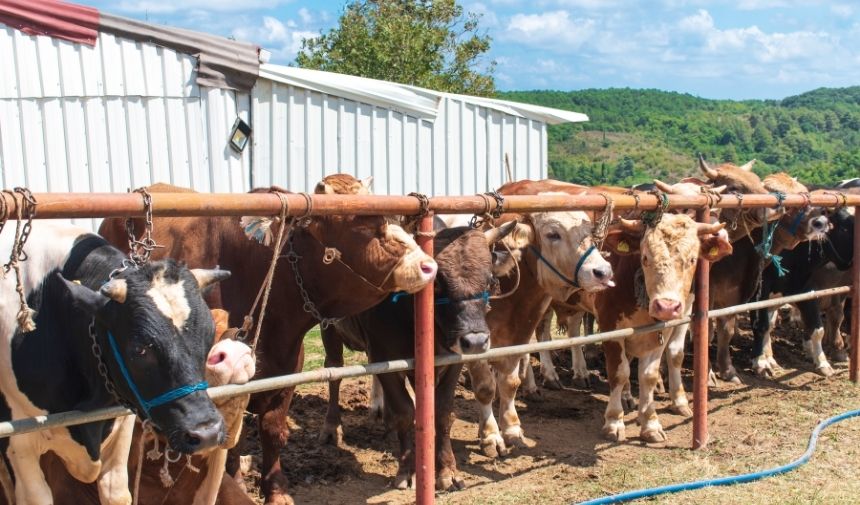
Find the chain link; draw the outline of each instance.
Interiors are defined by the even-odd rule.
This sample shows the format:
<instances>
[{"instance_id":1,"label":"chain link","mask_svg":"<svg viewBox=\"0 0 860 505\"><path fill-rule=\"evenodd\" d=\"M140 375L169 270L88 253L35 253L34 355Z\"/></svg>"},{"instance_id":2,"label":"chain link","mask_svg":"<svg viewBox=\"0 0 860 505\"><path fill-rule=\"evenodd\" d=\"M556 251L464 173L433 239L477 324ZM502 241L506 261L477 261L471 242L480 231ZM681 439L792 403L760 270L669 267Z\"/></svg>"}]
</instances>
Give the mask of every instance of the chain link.
<instances>
[{"instance_id":1,"label":"chain link","mask_svg":"<svg viewBox=\"0 0 860 505\"><path fill-rule=\"evenodd\" d=\"M477 229L483 226L484 223L489 222L491 226L494 226L494 220L500 218L504 211L504 198L498 191L494 190L478 195L484 198L485 202L485 210L483 215L474 214L469 223L470 227ZM488 197L494 198L496 204L495 209L491 210L490 207L490 201Z\"/></svg>"},{"instance_id":2,"label":"chain link","mask_svg":"<svg viewBox=\"0 0 860 505\"><path fill-rule=\"evenodd\" d=\"M105 389L110 393L119 404L135 413L138 417L143 418L135 407L129 402L123 399L117 392L115 385L109 375L106 364L103 357L101 348L97 340L97 336L95 326L95 318L92 318L89 324L89 335L92 343L91 348L92 354L97 360L97 369L104 382Z\"/></svg>"},{"instance_id":3,"label":"chain link","mask_svg":"<svg viewBox=\"0 0 860 505\"><path fill-rule=\"evenodd\" d=\"M315 319L320 320L320 329L326 329L340 320L342 318L330 318L322 316L316 305L310 298L309 294L304 286L304 282L299 270L298 263L301 258L295 251L293 246L294 230L300 221L294 218L290 224L290 229L287 236L287 252L283 255L289 263L294 273L295 281L303 301L303 310L312 315Z\"/></svg>"},{"instance_id":4,"label":"chain link","mask_svg":"<svg viewBox=\"0 0 860 505\"><path fill-rule=\"evenodd\" d=\"M143 198L145 227L143 237L138 241L134 229L134 220L130 217L126 219L125 225L128 238L129 250L129 257L134 264L138 266L142 266L148 262L153 250L160 247L152 237L153 222L152 213L152 198L149 192L143 187L133 190L141 194Z\"/></svg>"}]
</instances>

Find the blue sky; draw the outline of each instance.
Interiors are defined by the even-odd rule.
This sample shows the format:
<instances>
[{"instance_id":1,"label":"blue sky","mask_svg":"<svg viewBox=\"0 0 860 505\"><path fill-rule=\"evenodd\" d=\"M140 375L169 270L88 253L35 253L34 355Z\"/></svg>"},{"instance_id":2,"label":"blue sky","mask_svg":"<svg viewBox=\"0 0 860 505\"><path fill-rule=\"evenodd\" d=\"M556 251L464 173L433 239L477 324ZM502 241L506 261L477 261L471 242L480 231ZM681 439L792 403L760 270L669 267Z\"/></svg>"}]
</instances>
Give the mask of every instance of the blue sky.
<instances>
[{"instance_id":1,"label":"blue sky","mask_svg":"<svg viewBox=\"0 0 860 505\"><path fill-rule=\"evenodd\" d=\"M860 84L860 4L853 1L781 0L627 0L460 0L466 9L483 15L481 25L493 39L490 57L497 62L496 80L498 89L574 89L620 87L653 88L683 92L710 98L780 98L819 87L840 87ZM254 42L273 52L272 63L291 63L303 39L333 27L346 1L258 0L86 0L82 3L125 16L194 29Z\"/></svg>"}]
</instances>

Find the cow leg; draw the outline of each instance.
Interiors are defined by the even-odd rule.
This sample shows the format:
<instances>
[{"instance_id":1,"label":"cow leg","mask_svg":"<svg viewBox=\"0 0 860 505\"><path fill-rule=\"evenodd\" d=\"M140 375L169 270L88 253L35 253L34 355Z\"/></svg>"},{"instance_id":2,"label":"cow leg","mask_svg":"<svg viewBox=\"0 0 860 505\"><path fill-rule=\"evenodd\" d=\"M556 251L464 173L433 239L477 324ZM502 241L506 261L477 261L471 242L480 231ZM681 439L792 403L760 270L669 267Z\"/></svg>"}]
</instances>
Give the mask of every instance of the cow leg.
<instances>
[{"instance_id":1,"label":"cow leg","mask_svg":"<svg viewBox=\"0 0 860 505\"><path fill-rule=\"evenodd\" d=\"M623 341L607 341L602 344L606 362L607 373L610 389L610 395L605 414L605 420L602 430L603 437L615 442L620 442L625 440L624 410L622 404L622 392L625 386L629 384L630 367L629 362L625 353Z\"/></svg>"},{"instance_id":2,"label":"cow leg","mask_svg":"<svg viewBox=\"0 0 860 505\"><path fill-rule=\"evenodd\" d=\"M266 498L265 505L293 505L294 503L287 491L288 487L288 482L281 468L280 453L285 446L289 435L289 429L287 421L288 410L294 393L294 387L289 387L277 392L264 409L258 416L258 430L262 449L261 482L261 491Z\"/></svg>"},{"instance_id":3,"label":"cow leg","mask_svg":"<svg viewBox=\"0 0 860 505\"><path fill-rule=\"evenodd\" d=\"M737 321L735 315L717 319L714 327L717 340L717 363L719 376L722 380L736 384L742 383L732 362L730 344L736 332L736 323Z\"/></svg>"},{"instance_id":4,"label":"cow leg","mask_svg":"<svg viewBox=\"0 0 860 505\"><path fill-rule=\"evenodd\" d=\"M540 351L540 367L543 386L549 389L556 390L562 389L561 383L552 361L551 351ZM549 307L542 317L535 331L535 335L538 342L546 342L552 340L551 329L553 310Z\"/></svg>"},{"instance_id":5,"label":"cow leg","mask_svg":"<svg viewBox=\"0 0 860 505\"><path fill-rule=\"evenodd\" d=\"M499 395L499 416L501 420L501 429L503 438L507 447L522 446L527 445L515 405L516 394L520 384L520 379L518 369L520 363L519 359L506 358L495 362L496 379Z\"/></svg>"},{"instance_id":6,"label":"cow leg","mask_svg":"<svg viewBox=\"0 0 860 505\"><path fill-rule=\"evenodd\" d=\"M753 371L760 376L767 376L772 377L776 374L778 365L774 366L776 362L768 354L770 346L771 333L776 312L763 309L754 312L753 322L754 338L754 353L755 357L752 364Z\"/></svg>"},{"instance_id":7,"label":"cow leg","mask_svg":"<svg viewBox=\"0 0 860 505\"><path fill-rule=\"evenodd\" d=\"M377 376L373 376L370 399L370 409L369 414L372 422L373 421L383 418L384 408L384 396L381 384Z\"/></svg>"},{"instance_id":8,"label":"cow leg","mask_svg":"<svg viewBox=\"0 0 860 505\"><path fill-rule=\"evenodd\" d=\"M502 437L497 423L493 413L492 403L496 393L496 382L494 373L488 361L478 361L467 364L473 392L480 407L479 434L482 453L488 457L494 458L508 454L508 450Z\"/></svg>"},{"instance_id":9,"label":"cow leg","mask_svg":"<svg viewBox=\"0 0 860 505\"><path fill-rule=\"evenodd\" d=\"M378 375L380 385L386 398L384 402L384 416L387 424L393 428L397 434L399 443L398 469L395 477L394 484L397 489L415 488L415 454L414 431L415 409L412 398L409 393L403 375L399 373Z\"/></svg>"},{"instance_id":10,"label":"cow leg","mask_svg":"<svg viewBox=\"0 0 860 505\"><path fill-rule=\"evenodd\" d=\"M524 354L520 360L519 373L522 384L521 390L524 397L530 399L540 399L542 395L541 391L536 384L534 372L530 362L531 354Z\"/></svg>"},{"instance_id":11,"label":"cow leg","mask_svg":"<svg viewBox=\"0 0 860 505\"><path fill-rule=\"evenodd\" d=\"M841 363L848 361L848 355L845 342L842 336L841 328L844 318L844 304L846 300L845 295L819 300L826 303L825 316L825 344L830 351L833 361Z\"/></svg>"},{"instance_id":12,"label":"cow leg","mask_svg":"<svg viewBox=\"0 0 860 505\"><path fill-rule=\"evenodd\" d=\"M691 417L692 413L683 384L681 372L685 355L685 350L686 336L689 325L686 324L670 330L671 332L667 346L669 387L672 404L671 410L676 413L685 417ZM640 398L642 393L642 387L640 382ZM688 303L688 307L693 306Z\"/></svg>"},{"instance_id":13,"label":"cow leg","mask_svg":"<svg viewBox=\"0 0 860 505\"><path fill-rule=\"evenodd\" d=\"M624 385L621 392L621 401L625 411L632 411L636 410L637 406L636 400L632 394L632 388L629 379L629 370L628 372L628 380ZM628 367L629 365L629 359L628 361Z\"/></svg>"},{"instance_id":14,"label":"cow leg","mask_svg":"<svg viewBox=\"0 0 860 505\"><path fill-rule=\"evenodd\" d=\"M15 492L15 500L18 505L53 505L53 496L40 465L39 438L44 435L40 433L32 433L9 438L9 445L7 451L7 455L11 464L13 473L16 477Z\"/></svg>"},{"instance_id":15,"label":"cow leg","mask_svg":"<svg viewBox=\"0 0 860 505\"><path fill-rule=\"evenodd\" d=\"M659 348L639 358L639 365L638 369L640 401L638 419L641 427L640 438L647 443L657 443L666 441L666 436L656 413L656 403L654 399L654 391L660 372L660 359L663 353L663 348Z\"/></svg>"},{"instance_id":16,"label":"cow leg","mask_svg":"<svg viewBox=\"0 0 860 505\"><path fill-rule=\"evenodd\" d=\"M830 377L835 373L832 367L829 363L823 350L822 342L825 334L825 331L821 319L818 303L808 303L799 307L805 330L804 335L804 347L814 364L817 372L826 377Z\"/></svg>"},{"instance_id":17,"label":"cow leg","mask_svg":"<svg viewBox=\"0 0 860 505\"><path fill-rule=\"evenodd\" d=\"M339 394L341 379L328 382L329 396L326 417L319 436L320 443L338 445L342 444L343 432L339 401ZM325 368L334 367L342 367L344 363L343 354L343 344L335 329L328 328L321 333L326 355L324 363ZM376 385L376 377L373 375L373 384Z\"/></svg>"},{"instance_id":18,"label":"cow leg","mask_svg":"<svg viewBox=\"0 0 860 505\"><path fill-rule=\"evenodd\" d=\"M584 345L578 345L571 348L571 353L573 377L573 383L576 387L587 388L591 388L591 373L588 369L584 354ZM568 337L579 337L581 334L581 327L585 312L579 312L567 318Z\"/></svg>"},{"instance_id":19,"label":"cow leg","mask_svg":"<svg viewBox=\"0 0 860 505\"><path fill-rule=\"evenodd\" d=\"M437 370L438 383L435 388L436 430L436 464L437 468L436 485L437 490L451 491L463 489L465 485L464 481L457 476L457 468L456 461L451 444L450 433L455 417L453 410L455 391L463 365L453 365L448 367Z\"/></svg>"},{"instance_id":20,"label":"cow leg","mask_svg":"<svg viewBox=\"0 0 860 505\"><path fill-rule=\"evenodd\" d=\"M104 505L127 505L133 502L129 489L128 460L131 447L136 418L132 416L126 416L115 421L115 429L111 436L110 449L102 451L102 461L101 474L97 481L97 485L100 503ZM219 470L224 468L222 460Z\"/></svg>"}]
</instances>

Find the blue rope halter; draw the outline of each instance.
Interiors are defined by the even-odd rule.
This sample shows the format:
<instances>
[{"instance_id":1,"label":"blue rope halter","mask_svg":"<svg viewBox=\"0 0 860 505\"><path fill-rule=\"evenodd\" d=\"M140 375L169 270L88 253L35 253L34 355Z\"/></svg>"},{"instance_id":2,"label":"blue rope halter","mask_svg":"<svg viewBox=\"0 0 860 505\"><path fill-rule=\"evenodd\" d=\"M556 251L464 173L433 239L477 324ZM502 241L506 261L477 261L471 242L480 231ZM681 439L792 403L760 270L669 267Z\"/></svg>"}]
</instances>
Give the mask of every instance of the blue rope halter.
<instances>
[{"instance_id":1,"label":"blue rope halter","mask_svg":"<svg viewBox=\"0 0 860 505\"><path fill-rule=\"evenodd\" d=\"M147 418L150 418L150 410L155 407L166 404L186 396L196 391L206 390L209 386L207 381L203 381L196 384L183 386L177 388L164 393L150 400L144 400L130 374L119 351L114 337L110 331L107 332L108 340L114 356L119 366L120 370L128 385L144 412Z\"/></svg>"},{"instance_id":2,"label":"blue rope halter","mask_svg":"<svg viewBox=\"0 0 860 505\"><path fill-rule=\"evenodd\" d=\"M576 265L574 273L574 278L571 280L563 274L543 256L535 246L529 244L529 250L540 260L557 276L568 284L576 288L580 288L581 287L578 281L578 276L585 261L592 252L596 250L596 247L593 243L580 258Z\"/></svg>"},{"instance_id":3,"label":"blue rope halter","mask_svg":"<svg viewBox=\"0 0 860 505\"><path fill-rule=\"evenodd\" d=\"M804 209L799 213L798 213L792 221L787 231L793 236L795 236L798 228L803 219L807 213L806 209Z\"/></svg>"},{"instance_id":4,"label":"blue rope halter","mask_svg":"<svg viewBox=\"0 0 860 505\"><path fill-rule=\"evenodd\" d=\"M778 221L771 223L765 222L763 229L764 231L761 243L755 246L755 249L764 261L770 260L773 264L777 272L778 277L784 277L788 270L781 265L782 257L771 253L774 234L779 225ZM778 200L780 207L785 198L785 194L780 192L772 193Z\"/></svg>"}]
</instances>

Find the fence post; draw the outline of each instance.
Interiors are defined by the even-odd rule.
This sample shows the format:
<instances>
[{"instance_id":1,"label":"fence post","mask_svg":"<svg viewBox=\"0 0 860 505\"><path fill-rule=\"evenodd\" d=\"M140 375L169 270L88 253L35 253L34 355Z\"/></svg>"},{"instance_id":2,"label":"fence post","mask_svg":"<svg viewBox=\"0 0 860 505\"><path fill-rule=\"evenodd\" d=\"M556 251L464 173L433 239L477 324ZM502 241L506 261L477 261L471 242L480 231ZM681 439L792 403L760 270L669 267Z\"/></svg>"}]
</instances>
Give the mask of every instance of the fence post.
<instances>
[{"instance_id":1,"label":"fence post","mask_svg":"<svg viewBox=\"0 0 860 505\"><path fill-rule=\"evenodd\" d=\"M854 223L853 256L852 288L851 295L851 303L850 368L850 380L856 384L860 378L858 375L858 366L860 363L860 206L855 206Z\"/></svg>"},{"instance_id":2,"label":"fence post","mask_svg":"<svg viewBox=\"0 0 860 505\"><path fill-rule=\"evenodd\" d=\"M435 427L434 398L434 288L432 282L415 295L415 384L416 406L415 434L416 502L419 505L429 505L434 503L435 497ZM433 214L429 213L419 221L417 242L426 254L433 255Z\"/></svg>"},{"instance_id":3,"label":"fence post","mask_svg":"<svg viewBox=\"0 0 860 505\"><path fill-rule=\"evenodd\" d=\"M709 352L708 343L709 321L707 316L709 305L709 280L710 262L700 258L697 263L695 282L695 298L692 322L694 363L693 436L692 449L701 449L705 447L708 441L708 394ZM708 223L710 214L709 208L697 210L697 221Z\"/></svg>"}]
</instances>

